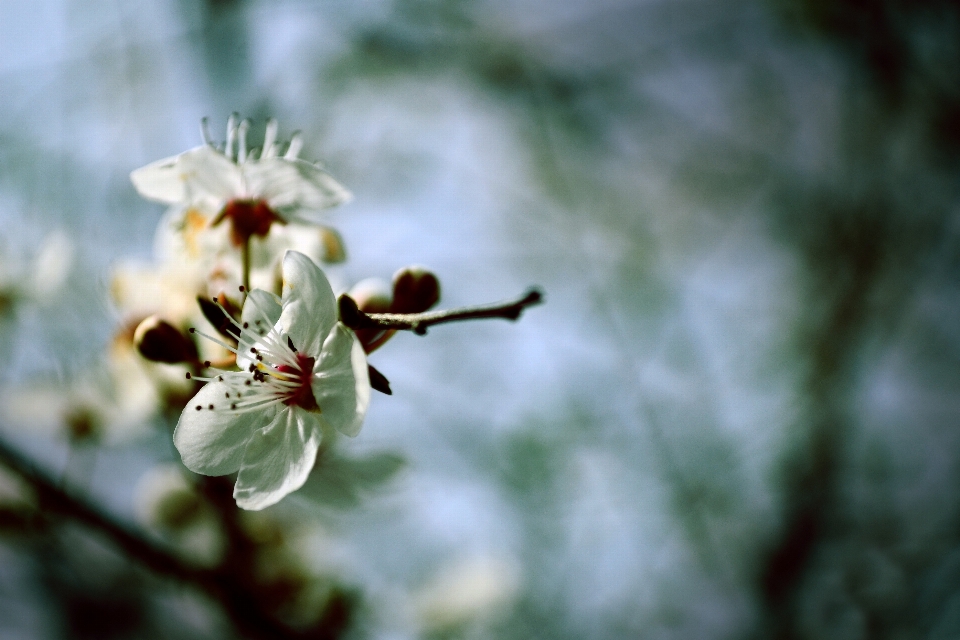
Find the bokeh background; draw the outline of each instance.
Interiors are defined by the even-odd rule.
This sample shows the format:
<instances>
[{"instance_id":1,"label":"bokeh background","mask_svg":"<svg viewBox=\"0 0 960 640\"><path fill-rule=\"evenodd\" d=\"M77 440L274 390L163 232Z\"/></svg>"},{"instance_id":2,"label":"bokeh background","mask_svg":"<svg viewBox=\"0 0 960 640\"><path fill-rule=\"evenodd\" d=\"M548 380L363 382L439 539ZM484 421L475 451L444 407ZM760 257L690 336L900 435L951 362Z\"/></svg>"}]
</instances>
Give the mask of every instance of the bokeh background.
<instances>
[{"instance_id":1,"label":"bokeh background","mask_svg":"<svg viewBox=\"0 0 960 640\"><path fill-rule=\"evenodd\" d=\"M330 273L343 286L411 264L427 265L442 279L444 307L506 299L539 284L548 300L514 324L496 321L437 326L425 337L401 334L370 358L391 379L394 395L375 397L359 438L336 443L346 462L319 467L310 486L274 508L305 541L297 553L351 595L346 638L955 638L960 630L960 9L948 0L564 0L381 0L313 2L302 0L35 0L0 3L0 233L5 286L12 291L51 234L69 239L73 262L66 283L51 299L4 305L0 382L7 391L73 387L101 362L122 320L110 299L111 271L124 260L150 260L162 206L139 199L128 178L131 169L200 144L199 120L206 115L218 140L232 111L252 119L255 140L272 115L285 135L302 130L305 158L320 160L355 196L328 219L344 236L349 259ZM256 638L202 590L151 570L90 524L71 517L0 518L0 638ZM177 460L159 416L134 437L80 447L28 420L6 420L0 432L11 449L130 529L150 536L137 515L145 476Z\"/></svg>"}]
</instances>

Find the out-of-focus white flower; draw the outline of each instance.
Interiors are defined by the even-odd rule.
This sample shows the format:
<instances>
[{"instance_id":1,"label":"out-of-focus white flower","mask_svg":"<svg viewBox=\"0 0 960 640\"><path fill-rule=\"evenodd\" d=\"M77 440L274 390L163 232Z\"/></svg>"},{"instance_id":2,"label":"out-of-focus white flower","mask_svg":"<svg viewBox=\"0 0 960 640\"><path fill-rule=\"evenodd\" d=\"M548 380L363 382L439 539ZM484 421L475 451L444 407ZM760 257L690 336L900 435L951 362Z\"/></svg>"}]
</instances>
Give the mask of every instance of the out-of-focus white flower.
<instances>
[{"instance_id":1,"label":"out-of-focus white flower","mask_svg":"<svg viewBox=\"0 0 960 640\"><path fill-rule=\"evenodd\" d=\"M6 425L38 433L46 433L75 441L99 441L113 444L131 439L145 432L145 426L158 407L157 395L152 385L131 361L108 359L101 366L88 368L83 374L66 383L37 382L33 384L6 389L0 397L0 415Z\"/></svg>"},{"instance_id":2,"label":"out-of-focus white flower","mask_svg":"<svg viewBox=\"0 0 960 640\"><path fill-rule=\"evenodd\" d=\"M193 389L193 384L184 379L184 368L147 362L136 351L133 342L135 324L128 323L117 332L98 361L87 366L78 375L69 375L59 381L37 380L5 389L0 394L0 421L15 427L80 441L92 440L113 444L129 440L145 433L150 420L158 413L167 397L174 394L181 397L179 407Z\"/></svg>"},{"instance_id":3,"label":"out-of-focus white flower","mask_svg":"<svg viewBox=\"0 0 960 640\"><path fill-rule=\"evenodd\" d=\"M189 393L190 385L184 383L184 370L179 366L148 362L138 354L134 345L132 332L127 328L116 335L109 348L107 356L107 368L109 376L111 407L109 423L115 431L136 433L137 429L132 428L146 422L160 411L169 397L183 397Z\"/></svg>"},{"instance_id":4,"label":"out-of-focus white flower","mask_svg":"<svg viewBox=\"0 0 960 640\"><path fill-rule=\"evenodd\" d=\"M43 301L49 300L58 292L66 280L73 264L73 244L64 232L58 230L47 236L35 258L29 283L35 297Z\"/></svg>"},{"instance_id":5,"label":"out-of-focus white flower","mask_svg":"<svg viewBox=\"0 0 960 640\"><path fill-rule=\"evenodd\" d=\"M121 326L110 347L109 358L111 370L117 372L115 385L119 396L132 399L124 402L132 403L134 398L140 398L143 403L152 402L152 410L144 413L149 415L164 407L169 399L179 399L178 407L193 390L193 384L183 377L193 363L188 362L173 364L146 360L137 350L135 330L145 318L158 317L184 333L187 326L198 325L211 328L204 318L197 301L198 296L205 295L202 283L195 270L184 264L171 261L156 265L125 263L114 266L110 286L111 297L117 310L122 317ZM231 355L227 350L211 342L203 341L197 354L199 359L217 361ZM184 334L185 342L193 338Z\"/></svg>"},{"instance_id":6,"label":"out-of-focus white flower","mask_svg":"<svg viewBox=\"0 0 960 640\"><path fill-rule=\"evenodd\" d=\"M236 246L242 246L252 236L266 237L274 223L283 224L290 222L315 223L317 212L342 203L350 198L349 192L317 165L297 158L303 142L295 135L283 155L279 155L281 145L277 141L278 124L274 119L268 120L262 152L247 149L248 120L238 123L234 115L228 122L227 140L223 150L214 147L204 132L205 144L175 156L156 161L131 173L132 182L142 197L181 207L184 233L229 221L231 225L231 239Z\"/></svg>"},{"instance_id":7,"label":"out-of-focus white flower","mask_svg":"<svg viewBox=\"0 0 960 640\"><path fill-rule=\"evenodd\" d=\"M0 314L12 311L18 303L31 301L43 304L49 302L60 289L66 280L73 262L73 246L66 234L61 231L54 231L45 238L41 246L33 258L29 260L17 260L15 256L0 255Z\"/></svg>"},{"instance_id":8,"label":"out-of-focus white flower","mask_svg":"<svg viewBox=\"0 0 960 640\"><path fill-rule=\"evenodd\" d=\"M250 271L249 284L251 289L261 289L279 294L281 290L281 259L289 249L302 253L315 262L341 262L344 255L338 235L330 228L292 223L281 226L275 226L266 237L250 243L249 252ZM205 253L200 256L207 275L207 289L213 295L223 292L234 292L243 281L242 263L237 253L217 228L207 233L209 241L205 245Z\"/></svg>"},{"instance_id":9,"label":"out-of-focus white flower","mask_svg":"<svg viewBox=\"0 0 960 640\"><path fill-rule=\"evenodd\" d=\"M38 505L36 493L31 486L18 475L3 466L0 466L0 510L14 510L35 509Z\"/></svg>"},{"instance_id":10,"label":"out-of-focus white flower","mask_svg":"<svg viewBox=\"0 0 960 640\"><path fill-rule=\"evenodd\" d=\"M251 291L244 304L238 330L237 371L217 370L183 411L173 437L186 467L204 475L222 475L239 471L234 496L240 508L256 510L269 506L303 485L312 467L324 431L333 429L352 437L359 432L371 396L366 357L353 331L337 321L336 297L322 271L305 255L291 251L284 256L282 298L262 290Z\"/></svg>"},{"instance_id":11,"label":"out-of-focus white flower","mask_svg":"<svg viewBox=\"0 0 960 640\"><path fill-rule=\"evenodd\" d=\"M192 265L182 261L171 260L153 264L138 262L123 262L113 265L110 283L110 295L115 306L122 316L129 319L142 318L156 314L175 325L186 325L194 323L200 312L197 303L197 296L209 296L203 281L201 272Z\"/></svg>"},{"instance_id":12,"label":"out-of-focus white flower","mask_svg":"<svg viewBox=\"0 0 960 640\"><path fill-rule=\"evenodd\" d=\"M173 466L163 465L151 469L138 481L135 491L136 515L143 525L156 532L173 544L179 554L194 562L208 566L217 564L222 558L225 547L225 536L216 514L193 485L188 482L181 469Z\"/></svg>"},{"instance_id":13,"label":"out-of-focus white flower","mask_svg":"<svg viewBox=\"0 0 960 640\"><path fill-rule=\"evenodd\" d=\"M417 617L421 625L428 630L437 631L448 630L475 621L488 619L504 609L515 597L519 589L519 570L515 563L494 556L479 556L459 559L444 568L420 590L415 594L414 601Z\"/></svg>"},{"instance_id":14,"label":"out-of-focus white flower","mask_svg":"<svg viewBox=\"0 0 960 640\"><path fill-rule=\"evenodd\" d=\"M209 330L214 330L204 316L197 298L207 299L221 291L216 287L209 287L203 278L198 264L187 260L167 259L154 264L127 262L114 265L110 283L111 298L125 325L135 327L146 318L155 316L184 332L188 326L199 326ZM190 384L184 382L184 374L188 369L180 365L162 365L152 363L145 368L161 387L178 389L189 388ZM202 341L195 346L200 360L220 361L231 355L224 347L209 341ZM134 347L132 341L122 342L119 335L116 347Z\"/></svg>"}]
</instances>

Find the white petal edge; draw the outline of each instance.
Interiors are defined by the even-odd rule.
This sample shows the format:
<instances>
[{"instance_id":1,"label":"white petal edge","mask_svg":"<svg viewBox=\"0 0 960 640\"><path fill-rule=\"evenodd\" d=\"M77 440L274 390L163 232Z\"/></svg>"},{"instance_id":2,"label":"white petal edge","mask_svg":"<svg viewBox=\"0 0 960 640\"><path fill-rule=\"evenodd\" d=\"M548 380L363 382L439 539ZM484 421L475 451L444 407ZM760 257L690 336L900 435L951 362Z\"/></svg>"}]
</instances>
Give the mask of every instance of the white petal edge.
<instances>
[{"instance_id":1,"label":"white petal edge","mask_svg":"<svg viewBox=\"0 0 960 640\"><path fill-rule=\"evenodd\" d=\"M338 323L325 341L318 360L315 364L312 382L312 390L324 420L338 431L353 438L359 433L369 405L371 393L368 365L365 353L354 332L341 323Z\"/></svg>"},{"instance_id":2,"label":"white petal edge","mask_svg":"<svg viewBox=\"0 0 960 640\"><path fill-rule=\"evenodd\" d=\"M317 166L302 160L289 160L281 158L269 158L263 160L244 164L242 169L248 188L259 197L265 199L272 208L290 214L296 214L298 210L317 211L333 207L351 200L351 194L329 174Z\"/></svg>"},{"instance_id":3,"label":"white petal edge","mask_svg":"<svg viewBox=\"0 0 960 640\"><path fill-rule=\"evenodd\" d=\"M217 213L229 200L250 196L244 188L240 167L210 146L202 146L181 154L178 158L177 167L184 186L184 201L204 209L211 214Z\"/></svg>"},{"instance_id":4,"label":"white petal edge","mask_svg":"<svg viewBox=\"0 0 960 640\"><path fill-rule=\"evenodd\" d=\"M271 423L255 432L248 442L233 494L238 506L247 510L260 510L274 504L303 485L314 465L322 434L318 418L298 407L288 407L279 411Z\"/></svg>"},{"instance_id":5,"label":"white petal edge","mask_svg":"<svg viewBox=\"0 0 960 640\"><path fill-rule=\"evenodd\" d=\"M337 322L337 313L336 300L331 286L326 277L317 265L308 257L300 252L288 250L284 256L282 267L283 280L282 297L282 311L279 322L299 352L312 356L319 354L323 341Z\"/></svg>"},{"instance_id":6,"label":"white petal edge","mask_svg":"<svg viewBox=\"0 0 960 640\"><path fill-rule=\"evenodd\" d=\"M230 401L224 396L230 390L225 384L213 381L206 384L191 400L182 413L172 438L186 468L199 474L217 476L235 472L240 468L247 443L254 432L272 419L276 409L272 408L244 413L237 413L218 409L226 409ZM214 410L208 408L212 403Z\"/></svg>"},{"instance_id":7,"label":"white petal edge","mask_svg":"<svg viewBox=\"0 0 960 640\"><path fill-rule=\"evenodd\" d=\"M138 192L144 198L169 204L182 202L185 197L184 184L180 177L180 171L178 165L179 155L159 160L133 171L130 175L131 181Z\"/></svg>"},{"instance_id":8,"label":"white petal edge","mask_svg":"<svg viewBox=\"0 0 960 640\"><path fill-rule=\"evenodd\" d=\"M237 352L237 365L241 370L245 370L253 360L250 350L260 339L260 334L268 332L276 325L280 318L282 310L279 297L272 293L261 289L256 289L248 293L241 314L241 328L244 323L248 325L246 329L242 329Z\"/></svg>"}]
</instances>

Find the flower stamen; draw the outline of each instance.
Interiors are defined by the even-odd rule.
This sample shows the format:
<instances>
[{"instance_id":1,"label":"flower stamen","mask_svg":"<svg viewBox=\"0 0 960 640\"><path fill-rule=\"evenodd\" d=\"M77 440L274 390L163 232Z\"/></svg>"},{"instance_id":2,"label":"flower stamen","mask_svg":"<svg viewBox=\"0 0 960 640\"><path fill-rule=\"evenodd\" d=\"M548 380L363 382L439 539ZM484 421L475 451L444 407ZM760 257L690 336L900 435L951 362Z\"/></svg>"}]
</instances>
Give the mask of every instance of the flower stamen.
<instances>
[{"instance_id":1,"label":"flower stamen","mask_svg":"<svg viewBox=\"0 0 960 640\"><path fill-rule=\"evenodd\" d=\"M249 352L255 359L243 371L228 371L214 368L215 376L203 377L187 374L188 378L206 382L217 381L225 384L224 397L231 401L227 407L210 405L205 409L212 410L239 413L262 409L278 404L301 407L309 411L321 411L312 392L312 378L315 359L297 352L290 337L284 335L282 328L278 324L257 338L255 346L249 346ZM267 315L257 303L254 295L247 298L255 312L269 322ZM194 329L193 332L225 347L231 348L216 338ZM197 411L205 410L202 405L197 405ZM237 349L230 349L235 353L241 355Z\"/></svg>"}]
</instances>

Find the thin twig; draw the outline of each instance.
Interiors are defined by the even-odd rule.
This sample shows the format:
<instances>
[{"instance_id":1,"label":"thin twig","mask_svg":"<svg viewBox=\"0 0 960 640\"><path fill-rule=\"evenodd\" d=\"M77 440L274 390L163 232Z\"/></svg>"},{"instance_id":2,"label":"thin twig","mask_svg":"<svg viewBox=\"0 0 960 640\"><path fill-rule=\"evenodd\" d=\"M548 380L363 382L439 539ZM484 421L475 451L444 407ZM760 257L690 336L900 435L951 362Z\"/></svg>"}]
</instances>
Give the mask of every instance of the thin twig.
<instances>
[{"instance_id":1,"label":"thin twig","mask_svg":"<svg viewBox=\"0 0 960 640\"><path fill-rule=\"evenodd\" d=\"M515 301L429 312L410 314L382 313L367 314L359 310L354 300L345 294L339 297L339 309L341 321L352 329L382 329L409 330L423 336L430 326L452 322L479 319L501 318L515 321L526 308L543 302L543 294L539 289L533 288Z\"/></svg>"}]
</instances>

